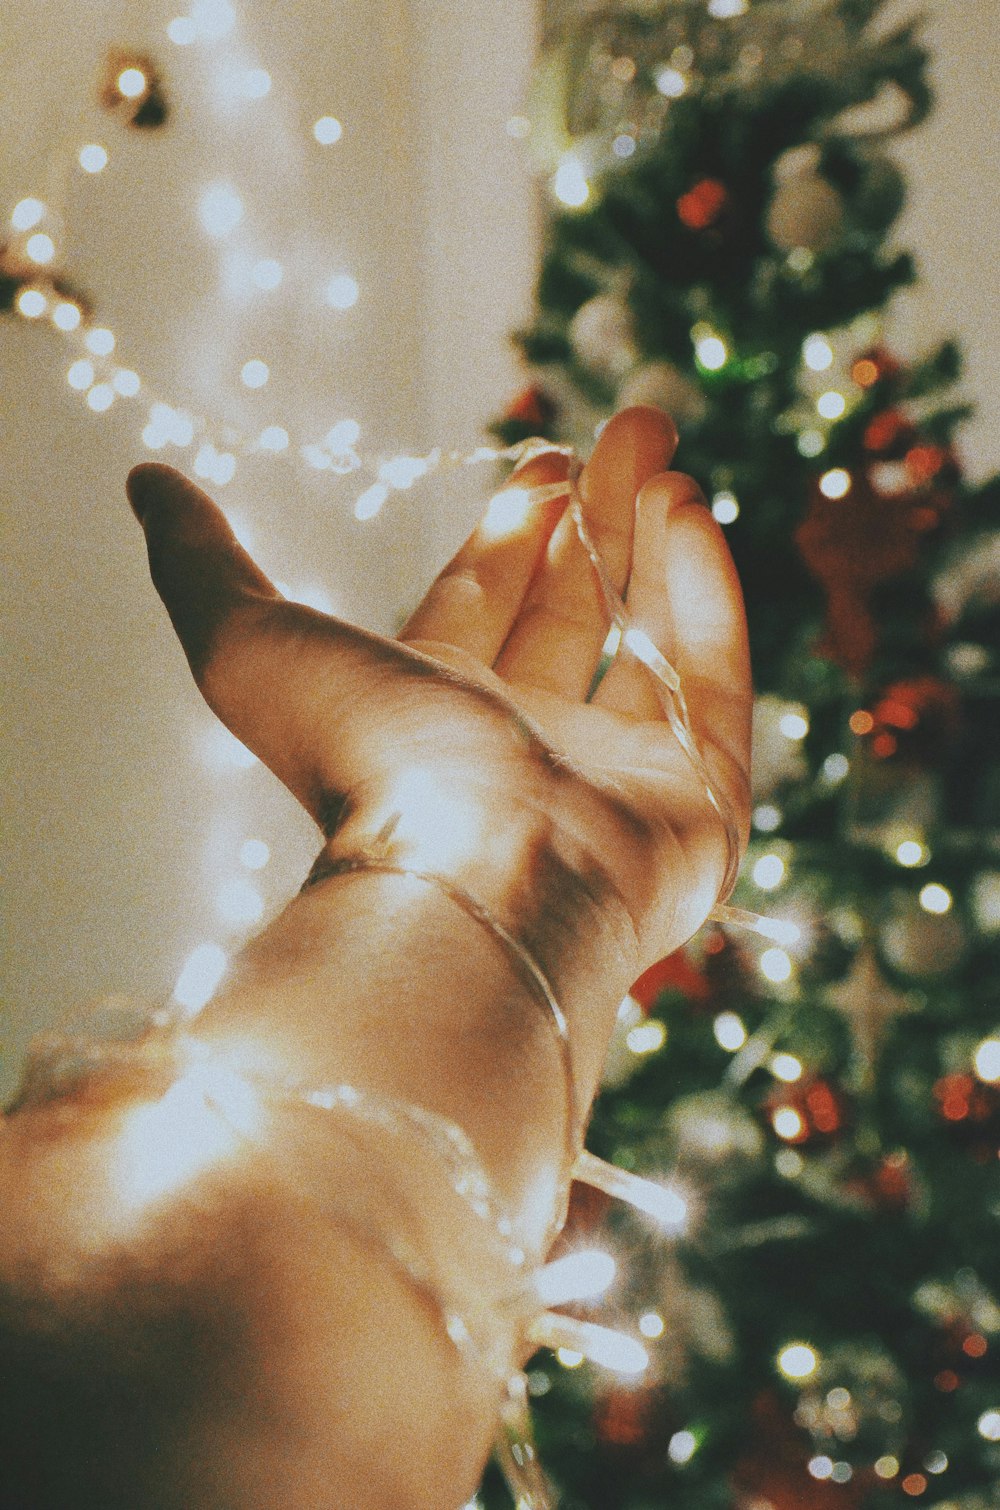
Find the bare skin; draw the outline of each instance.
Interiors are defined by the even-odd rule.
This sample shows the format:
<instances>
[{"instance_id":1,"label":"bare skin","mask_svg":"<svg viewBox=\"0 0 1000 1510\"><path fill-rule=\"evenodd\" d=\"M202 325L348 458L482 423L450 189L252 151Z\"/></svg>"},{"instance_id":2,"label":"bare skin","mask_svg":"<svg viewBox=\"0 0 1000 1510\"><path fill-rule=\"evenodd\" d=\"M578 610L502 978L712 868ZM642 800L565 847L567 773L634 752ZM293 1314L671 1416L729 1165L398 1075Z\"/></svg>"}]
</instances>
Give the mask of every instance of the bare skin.
<instances>
[{"instance_id":1,"label":"bare skin","mask_svg":"<svg viewBox=\"0 0 1000 1510\"><path fill-rule=\"evenodd\" d=\"M347 1080L443 1112L469 1132L527 1250L540 1259L561 1218L560 1189L566 1170L566 1087L550 1025L502 946L440 890L395 875L324 875L324 861L368 848L388 819L401 865L441 873L476 896L545 971L568 1022L578 1105L589 1109L621 996L642 969L689 938L714 904L727 859L721 823L666 724L645 668L622 656L586 703L608 625L591 568L561 501L537 504L517 526L499 532L482 523L434 584L397 641L384 640L282 598L236 542L217 507L172 469L150 464L130 475L129 492L146 534L151 570L202 693L223 721L297 796L325 833L316 880L244 952L227 984L190 1030L217 1058L312 1080ZM497 1388L454 1354L436 1318L362 1240L330 1225L279 1148L222 1161L124 1223L107 1179L123 1134L120 1106L39 1108L10 1118L0 1134L0 1361L5 1379L0 1444L11 1467L2 1505L252 1510L269 1507L435 1510L462 1503L475 1488L495 1425ZM589 528L636 622L679 668L704 758L746 833L750 684L741 594L725 543L691 480L668 470L677 437L665 415L637 408L609 422L580 481ZM436 1219L428 1239L488 1292L490 1269L426 1168L403 1170L407 1196ZM511 481L526 488L565 476L565 459L551 453L526 464ZM331 1149L342 1189L358 1174Z\"/></svg>"}]
</instances>

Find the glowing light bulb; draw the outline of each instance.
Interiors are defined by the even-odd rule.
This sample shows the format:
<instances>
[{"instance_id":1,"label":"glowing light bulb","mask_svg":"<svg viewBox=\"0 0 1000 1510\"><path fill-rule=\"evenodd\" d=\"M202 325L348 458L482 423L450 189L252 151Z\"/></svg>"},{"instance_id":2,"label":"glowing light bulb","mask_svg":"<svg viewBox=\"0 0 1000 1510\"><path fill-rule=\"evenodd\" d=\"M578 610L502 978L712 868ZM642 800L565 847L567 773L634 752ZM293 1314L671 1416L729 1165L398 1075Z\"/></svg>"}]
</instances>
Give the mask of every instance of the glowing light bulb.
<instances>
[{"instance_id":1,"label":"glowing light bulb","mask_svg":"<svg viewBox=\"0 0 1000 1510\"><path fill-rule=\"evenodd\" d=\"M61 330L67 332L74 330L81 324L82 313L78 305L70 301L61 301L55 305L52 314L52 322Z\"/></svg>"},{"instance_id":2,"label":"glowing light bulb","mask_svg":"<svg viewBox=\"0 0 1000 1510\"><path fill-rule=\"evenodd\" d=\"M782 1052L775 1055L771 1061L770 1068L775 1077L786 1083L793 1083L802 1077L803 1071L802 1062L795 1056L789 1053Z\"/></svg>"},{"instance_id":3,"label":"glowing light bulb","mask_svg":"<svg viewBox=\"0 0 1000 1510\"><path fill-rule=\"evenodd\" d=\"M984 1439L990 1441L1000 1441L1000 1410L992 1409L981 1414L977 1422L977 1430Z\"/></svg>"},{"instance_id":4,"label":"glowing light bulb","mask_svg":"<svg viewBox=\"0 0 1000 1510\"><path fill-rule=\"evenodd\" d=\"M746 13L749 7L749 0L708 0L707 13L715 19L728 19L737 17Z\"/></svg>"},{"instance_id":5,"label":"glowing light bulb","mask_svg":"<svg viewBox=\"0 0 1000 1510\"><path fill-rule=\"evenodd\" d=\"M820 334L815 334L808 337L803 346L803 357L806 364L811 370L818 372L828 369L832 365L834 358L834 352L828 340Z\"/></svg>"},{"instance_id":6,"label":"glowing light bulb","mask_svg":"<svg viewBox=\"0 0 1000 1510\"><path fill-rule=\"evenodd\" d=\"M345 274L337 274L328 283L325 290L325 300L332 307L339 310L346 310L356 305L359 295L359 286L354 278Z\"/></svg>"},{"instance_id":7,"label":"glowing light bulb","mask_svg":"<svg viewBox=\"0 0 1000 1510\"><path fill-rule=\"evenodd\" d=\"M116 81L116 86L120 94L126 99L135 99L139 97L146 91L148 84L146 76L141 69L134 67L128 67L119 74Z\"/></svg>"},{"instance_id":8,"label":"glowing light bulb","mask_svg":"<svg viewBox=\"0 0 1000 1510\"><path fill-rule=\"evenodd\" d=\"M357 421L352 419L344 419L333 425L327 433L325 440L327 445L334 454L346 454L360 440L361 428Z\"/></svg>"},{"instance_id":9,"label":"glowing light bulb","mask_svg":"<svg viewBox=\"0 0 1000 1510\"><path fill-rule=\"evenodd\" d=\"M481 524L481 531L490 538L498 538L508 534L519 528L527 519L531 504L531 495L529 490L514 486L496 493L490 501Z\"/></svg>"},{"instance_id":10,"label":"glowing light bulb","mask_svg":"<svg viewBox=\"0 0 1000 1510\"><path fill-rule=\"evenodd\" d=\"M93 365L88 359L80 359L72 364L67 373L67 381L72 388L81 391L90 387L94 380L95 374Z\"/></svg>"},{"instance_id":11,"label":"glowing light bulb","mask_svg":"<svg viewBox=\"0 0 1000 1510\"><path fill-rule=\"evenodd\" d=\"M50 263L55 255L55 245L51 237L44 233L39 232L29 237L25 247L26 255L35 263L44 265Z\"/></svg>"},{"instance_id":12,"label":"glowing light bulb","mask_svg":"<svg viewBox=\"0 0 1000 1510\"><path fill-rule=\"evenodd\" d=\"M173 1000L191 1014L200 1010L213 995L225 971L228 961L227 955L217 944L206 943L199 946L189 955L182 968L173 992Z\"/></svg>"},{"instance_id":13,"label":"glowing light bulb","mask_svg":"<svg viewBox=\"0 0 1000 1510\"><path fill-rule=\"evenodd\" d=\"M532 127L530 119L523 115L514 115L506 120L505 129L508 135L515 139L523 139L530 135Z\"/></svg>"},{"instance_id":14,"label":"glowing light bulb","mask_svg":"<svg viewBox=\"0 0 1000 1510\"><path fill-rule=\"evenodd\" d=\"M556 1352L557 1359L562 1366L571 1369L581 1366L585 1360L584 1354L574 1349L559 1347Z\"/></svg>"},{"instance_id":15,"label":"glowing light bulb","mask_svg":"<svg viewBox=\"0 0 1000 1510\"><path fill-rule=\"evenodd\" d=\"M715 494L712 501L711 512L719 524L726 525L735 521L740 511L738 502L734 494L726 489Z\"/></svg>"},{"instance_id":16,"label":"glowing light bulb","mask_svg":"<svg viewBox=\"0 0 1000 1510\"><path fill-rule=\"evenodd\" d=\"M241 92L248 99L260 99L266 97L270 91L272 82L270 74L264 68L255 68L247 71L241 81Z\"/></svg>"},{"instance_id":17,"label":"glowing light bulb","mask_svg":"<svg viewBox=\"0 0 1000 1510\"><path fill-rule=\"evenodd\" d=\"M819 487L822 494L829 499L836 500L846 497L852 486L851 474L842 468L835 468L824 473L820 478Z\"/></svg>"},{"instance_id":18,"label":"glowing light bulb","mask_svg":"<svg viewBox=\"0 0 1000 1510\"><path fill-rule=\"evenodd\" d=\"M822 768L824 778L833 785L844 780L849 773L850 763L848 759L843 753L835 752L825 758Z\"/></svg>"},{"instance_id":19,"label":"glowing light bulb","mask_svg":"<svg viewBox=\"0 0 1000 1510\"><path fill-rule=\"evenodd\" d=\"M250 870L260 870L266 866L270 858L270 849L266 842L258 839L249 839L242 844L239 853L240 863Z\"/></svg>"},{"instance_id":20,"label":"glowing light bulb","mask_svg":"<svg viewBox=\"0 0 1000 1510\"><path fill-rule=\"evenodd\" d=\"M237 877L225 883L216 895L216 908L220 915L228 922L236 926L250 926L259 921L264 914L264 902L258 891L245 878Z\"/></svg>"},{"instance_id":21,"label":"glowing light bulb","mask_svg":"<svg viewBox=\"0 0 1000 1510\"><path fill-rule=\"evenodd\" d=\"M626 159L632 156L636 150L636 141L633 135L624 133L617 136L612 143L612 151L615 156L621 159Z\"/></svg>"},{"instance_id":22,"label":"glowing light bulb","mask_svg":"<svg viewBox=\"0 0 1000 1510\"><path fill-rule=\"evenodd\" d=\"M198 33L196 25L189 16L173 18L166 27L168 37L175 45L184 46L192 44L197 38Z\"/></svg>"},{"instance_id":23,"label":"glowing light bulb","mask_svg":"<svg viewBox=\"0 0 1000 1510\"><path fill-rule=\"evenodd\" d=\"M786 868L783 859L777 854L770 853L761 857L755 862L752 872L753 879L756 885L765 890L773 890L780 886L785 874Z\"/></svg>"},{"instance_id":24,"label":"glowing light bulb","mask_svg":"<svg viewBox=\"0 0 1000 1510\"><path fill-rule=\"evenodd\" d=\"M110 408L116 397L113 387L108 383L98 383L89 390L86 397L87 404L95 412L103 412Z\"/></svg>"},{"instance_id":25,"label":"glowing light bulb","mask_svg":"<svg viewBox=\"0 0 1000 1510\"><path fill-rule=\"evenodd\" d=\"M834 390L829 390L820 396L816 405L818 413L824 418L830 420L840 419L846 410L846 400L843 394Z\"/></svg>"},{"instance_id":26,"label":"glowing light bulb","mask_svg":"<svg viewBox=\"0 0 1000 1510\"><path fill-rule=\"evenodd\" d=\"M726 1011L717 1015L713 1024L713 1033L719 1045L728 1052L736 1052L747 1042L747 1032L741 1019L734 1012Z\"/></svg>"},{"instance_id":27,"label":"glowing light bulb","mask_svg":"<svg viewBox=\"0 0 1000 1510\"><path fill-rule=\"evenodd\" d=\"M287 430L280 426L272 425L265 428L261 433L258 443L263 450L274 452L279 452L287 449L290 440Z\"/></svg>"},{"instance_id":28,"label":"glowing light bulb","mask_svg":"<svg viewBox=\"0 0 1000 1510\"><path fill-rule=\"evenodd\" d=\"M590 196L590 188L582 166L578 159L572 154L566 154L562 159L552 179L552 189L555 196L561 203L570 208L580 208L587 203Z\"/></svg>"},{"instance_id":29,"label":"glowing light bulb","mask_svg":"<svg viewBox=\"0 0 1000 1510\"><path fill-rule=\"evenodd\" d=\"M230 184L218 183L209 187L202 193L199 203L199 217L206 232L215 238L220 239L231 233L242 220L244 213L243 200Z\"/></svg>"},{"instance_id":30,"label":"glowing light bulb","mask_svg":"<svg viewBox=\"0 0 1000 1510\"><path fill-rule=\"evenodd\" d=\"M379 479L398 491L407 489L427 472L427 462L422 458L406 456L398 456L382 464L379 469Z\"/></svg>"},{"instance_id":31,"label":"glowing light bulb","mask_svg":"<svg viewBox=\"0 0 1000 1510\"><path fill-rule=\"evenodd\" d=\"M895 858L900 865L909 868L918 867L926 862L929 857L929 853L923 844L916 840L911 839L900 842L897 846L895 852Z\"/></svg>"},{"instance_id":32,"label":"glowing light bulb","mask_svg":"<svg viewBox=\"0 0 1000 1510\"><path fill-rule=\"evenodd\" d=\"M775 1109L771 1117L772 1126L777 1134L785 1140L794 1141L802 1137L805 1131L804 1124L800 1115L793 1107L783 1106Z\"/></svg>"},{"instance_id":33,"label":"glowing light bulb","mask_svg":"<svg viewBox=\"0 0 1000 1510\"><path fill-rule=\"evenodd\" d=\"M832 1459L825 1455L817 1455L809 1460L807 1467L811 1476L819 1480L829 1479L833 1472L834 1464Z\"/></svg>"},{"instance_id":34,"label":"glowing light bulb","mask_svg":"<svg viewBox=\"0 0 1000 1510\"><path fill-rule=\"evenodd\" d=\"M251 359L244 364L241 370L241 379L244 385L251 389L259 389L267 384L270 374L270 369L264 361L259 359Z\"/></svg>"},{"instance_id":35,"label":"glowing light bulb","mask_svg":"<svg viewBox=\"0 0 1000 1510\"><path fill-rule=\"evenodd\" d=\"M809 1378L816 1370L819 1364L819 1357L815 1350L807 1344L800 1342L786 1344L779 1353L776 1361L780 1372L789 1380L800 1380Z\"/></svg>"},{"instance_id":36,"label":"glowing light bulb","mask_svg":"<svg viewBox=\"0 0 1000 1510\"><path fill-rule=\"evenodd\" d=\"M759 959L759 966L762 974L770 981L777 984L785 982L792 976L792 962L785 950L779 947L766 949Z\"/></svg>"},{"instance_id":37,"label":"glowing light bulb","mask_svg":"<svg viewBox=\"0 0 1000 1510\"><path fill-rule=\"evenodd\" d=\"M94 327L88 331L84 339L84 343L88 350L94 354L100 356L108 355L114 350L115 340L113 333L108 328Z\"/></svg>"},{"instance_id":38,"label":"glowing light bulb","mask_svg":"<svg viewBox=\"0 0 1000 1510\"><path fill-rule=\"evenodd\" d=\"M698 339L696 343L696 353L697 359L701 366L710 371L717 371L724 367L728 359L729 354L725 342L719 337L715 335L707 335Z\"/></svg>"},{"instance_id":39,"label":"glowing light bulb","mask_svg":"<svg viewBox=\"0 0 1000 1510\"><path fill-rule=\"evenodd\" d=\"M665 1329L664 1317L655 1311L649 1311L640 1316L638 1323L638 1329L643 1336L650 1339L654 1339L662 1335Z\"/></svg>"},{"instance_id":40,"label":"glowing light bulb","mask_svg":"<svg viewBox=\"0 0 1000 1510\"><path fill-rule=\"evenodd\" d=\"M638 1055L650 1054L660 1049L666 1041L667 1031L662 1021L654 1019L642 1023L631 1029L626 1036L626 1044L631 1051Z\"/></svg>"},{"instance_id":41,"label":"glowing light bulb","mask_svg":"<svg viewBox=\"0 0 1000 1510\"><path fill-rule=\"evenodd\" d=\"M226 0L192 0L190 14L198 36L206 40L217 40L228 33L235 24L236 14L233 6Z\"/></svg>"},{"instance_id":42,"label":"glowing light bulb","mask_svg":"<svg viewBox=\"0 0 1000 1510\"><path fill-rule=\"evenodd\" d=\"M93 174L99 173L108 163L108 154L105 148L99 144L91 143L83 146L78 155L78 160L82 169L88 173Z\"/></svg>"},{"instance_id":43,"label":"glowing light bulb","mask_svg":"<svg viewBox=\"0 0 1000 1510\"><path fill-rule=\"evenodd\" d=\"M546 1265L538 1271L535 1277L535 1284L540 1300L550 1307L595 1297L607 1290L615 1278L616 1268L615 1259L604 1251L588 1250L570 1254Z\"/></svg>"},{"instance_id":44,"label":"glowing light bulb","mask_svg":"<svg viewBox=\"0 0 1000 1510\"><path fill-rule=\"evenodd\" d=\"M377 516L389 495L390 490L387 484L383 482L376 482L361 494L356 501L353 512L356 519L360 521L365 521Z\"/></svg>"},{"instance_id":45,"label":"glowing light bulb","mask_svg":"<svg viewBox=\"0 0 1000 1510\"><path fill-rule=\"evenodd\" d=\"M135 396L139 392L141 384L138 374L129 369L118 369L112 379L112 385L115 391L122 396L127 397Z\"/></svg>"},{"instance_id":46,"label":"glowing light bulb","mask_svg":"<svg viewBox=\"0 0 1000 1510\"><path fill-rule=\"evenodd\" d=\"M672 1462L680 1466L686 1464L693 1456L697 1447L697 1441L693 1433L687 1430L683 1430L673 1434L669 1440L667 1448L668 1456Z\"/></svg>"},{"instance_id":47,"label":"glowing light bulb","mask_svg":"<svg viewBox=\"0 0 1000 1510\"><path fill-rule=\"evenodd\" d=\"M814 429L808 429L800 432L797 441L797 448L800 454L807 458L814 458L821 454L825 447L826 441L821 431Z\"/></svg>"},{"instance_id":48,"label":"glowing light bulb","mask_svg":"<svg viewBox=\"0 0 1000 1510\"><path fill-rule=\"evenodd\" d=\"M275 289L281 284L283 277L283 268L280 262L270 257L256 260L251 270L251 280L257 288L263 291L271 291Z\"/></svg>"},{"instance_id":49,"label":"glowing light bulb","mask_svg":"<svg viewBox=\"0 0 1000 1510\"><path fill-rule=\"evenodd\" d=\"M898 1460L895 1456L886 1454L878 1458L874 1464L875 1474L882 1479L891 1479L899 1473L900 1465Z\"/></svg>"},{"instance_id":50,"label":"glowing light bulb","mask_svg":"<svg viewBox=\"0 0 1000 1510\"><path fill-rule=\"evenodd\" d=\"M929 883L922 888L919 894L919 902L921 907L929 913L939 915L945 914L951 909L953 901L952 895L944 886L937 883Z\"/></svg>"},{"instance_id":51,"label":"glowing light bulb","mask_svg":"<svg viewBox=\"0 0 1000 1510\"><path fill-rule=\"evenodd\" d=\"M338 119L332 116L323 116L314 123L313 134L317 142L324 146L334 144L340 140L343 130L341 123Z\"/></svg>"},{"instance_id":52,"label":"glowing light bulb","mask_svg":"<svg viewBox=\"0 0 1000 1510\"><path fill-rule=\"evenodd\" d=\"M656 74L655 82L658 91L667 98L672 99L681 97L686 91L688 87L688 80L681 71L673 67L665 67Z\"/></svg>"},{"instance_id":53,"label":"glowing light bulb","mask_svg":"<svg viewBox=\"0 0 1000 1510\"><path fill-rule=\"evenodd\" d=\"M44 203L33 197L28 197L18 202L13 209L11 216L11 223L14 229L24 231L32 228L44 217L46 210Z\"/></svg>"},{"instance_id":54,"label":"glowing light bulb","mask_svg":"<svg viewBox=\"0 0 1000 1510\"><path fill-rule=\"evenodd\" d=\"M788 709L779 719L779 730L787 738L794 741L802 740L809 733L809 722L805 709L800 706Z\"/></svg>"},{"instance_id":55,"label":"glowing light bulb","mask_svg":"<svg viewBox=\"0 0 1000 1510\"><path fill-rule=\"evenodd\" d=\"M995 1083L1000 1081L1000 1036L991 1036L981 1042L975 1052L974 1059L974 1064L977 1076L986 1083Z\"/></svg>"},{"instance_id":56,"label":"glowing light bulb","mask_svg":"<svg viewBox=\"0 0 1000 1510\"><path fill-rule=\"evenodd\" d=\"M760 804L753 811L753 825L759 832L773 832L781 826L782 818L780 810L772 804Z\"/></svg>"}]
</instances>

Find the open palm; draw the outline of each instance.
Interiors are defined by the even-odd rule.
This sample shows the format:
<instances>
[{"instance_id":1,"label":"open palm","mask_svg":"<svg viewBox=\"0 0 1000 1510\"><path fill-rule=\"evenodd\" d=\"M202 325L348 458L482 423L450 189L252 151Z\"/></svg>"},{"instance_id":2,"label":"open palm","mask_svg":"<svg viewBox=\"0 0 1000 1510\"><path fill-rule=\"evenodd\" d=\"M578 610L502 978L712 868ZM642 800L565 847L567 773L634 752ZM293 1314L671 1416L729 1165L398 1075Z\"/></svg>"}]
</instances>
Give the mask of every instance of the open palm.
<instances>
[{"instance_id":1,"label":"open palm","mask_svg":"<svg viewBox=\"0 0 1000 1510\"><path fill-rule=\"evenodd\" d=\"M648 668L622 653L588 702L609 625L603 597L564 497L534 499L519 519L491 509L431 588L397 640L387 640L283 598L237 542L218 507L172 468L150 463L131 473L128 492L146 533L152 573L200 688L221 720L278 775L330 837L357 845L401 819L400 833L452 833L455 808L480 814L469 830L473 854L453 856L455 865L482 865L486 850L499 851L505 824L541 820L563 827L587 864L599 867L628 909L644 964L680 943L701 923L715 900L726 865L725 831L700 779L666 722ZM632 619L675 665L685 687L695 735L717 790L746 830L750 686L742 602L734 567L719 530L690 479L667 471L677 439L672 425L659 411L633 408L609 421L579 481L587 528ZM519 467L511 484L529 491L566 478L569 462L561 454L549 451Z\"/></svg>"}]
</instances>

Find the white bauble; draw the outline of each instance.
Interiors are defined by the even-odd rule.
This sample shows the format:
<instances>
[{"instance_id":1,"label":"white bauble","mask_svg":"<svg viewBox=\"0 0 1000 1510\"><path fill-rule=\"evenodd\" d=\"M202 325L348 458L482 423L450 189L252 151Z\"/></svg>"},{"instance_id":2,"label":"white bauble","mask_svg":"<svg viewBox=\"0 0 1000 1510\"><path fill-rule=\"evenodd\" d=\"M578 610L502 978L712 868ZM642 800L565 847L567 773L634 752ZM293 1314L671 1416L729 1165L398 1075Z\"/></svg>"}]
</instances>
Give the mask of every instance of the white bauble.
<instances>
[{"instance_id":1,"label":"white bauble","mask_svg":"<svg viewBox=\"0 0 1000 1510\"><path fill-rule=\"evenodd\" d=\"M786 253L802 247L812 252L821 252L834 243L842 231L844 219L844 207L841 195L818 171L818 151L807 148L789 151L774 165L775 189L766 216L766 232L772 244Z\"/></svg>"},{"instance_id":2,"label":"white bauble","mask_svg":"<svg viewBox=\"0 0 1000 1510\"><path fill-rule=\"evenodd\" d=\"M680 428L699 422L705 415L707 405L704 394L698 385L671 363L664 361L652 361L635 368L625 379L618 393L618 405L625 408L634 405L651 405L666 410Z\"/></svg>"},{"instance_id":3,"label":"white bauble","mask_svg":"<svg viewBox=\"0 0 1000 1510\"><path fill-rule=\"evenodd\" d=\"M569 331L570 344L577 359L594 374L618 381L625 375L637 360L632 313L623 299L613 294L599 294L586 301L577 311L570 322Z\"/></svg>"}]
</instances>

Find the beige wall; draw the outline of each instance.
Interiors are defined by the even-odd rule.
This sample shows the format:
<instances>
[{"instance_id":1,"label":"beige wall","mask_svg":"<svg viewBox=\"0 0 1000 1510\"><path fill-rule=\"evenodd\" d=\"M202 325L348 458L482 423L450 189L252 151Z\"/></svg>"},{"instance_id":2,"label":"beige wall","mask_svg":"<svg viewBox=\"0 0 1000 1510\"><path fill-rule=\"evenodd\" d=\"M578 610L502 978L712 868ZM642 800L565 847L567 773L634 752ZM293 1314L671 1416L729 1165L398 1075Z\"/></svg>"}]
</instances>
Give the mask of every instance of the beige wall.
<instances>
[{"instance_id":1,"label":"beige wall","mask_svg":"<svg viewBox=\"0 0 1000 1510\"><path fill-rule=\"evenodd\" d=\"M0 211L43 187L46 160L58 139L105 141L113 163L94 180L72 172L66 206L70 268L118 335L122 358L168 395L237 425L290 417L319 433L347 412L360 420L372 451L472 440L513 382L504 334L525 312L534 255L534 196L503 121L516 108L534 24L529 0L302 1L292 8L246 0L228 48L272 72L272 95L226 119L214 115L211 56L164 41L168 7L53 0L0 9ZM300 880L312 846L311 828L264 770L214 767L204 748L212 733L146 578L139 536L122 500L122 477L144 452L128 402L95 417L66 386L67 346L54 334L5 320L0 328L3 612L3 768L4 942L0 1084L11 1085L19 1050L31 1030L88 996L115 989L166 996L188 951L205 940L238 941L214 910L218 889L239 872L238 847L247 836L267 839L276 858L256 879L269 910ZM900 240L918 249L927 278L898 323L904 344L956 330L969 351L969 390L981 409L964 442L973 471L997 467L1000 409L993 360L1000 343L993 251L1000 230L995 82L1000 75L999 0L932 0L929 8L941 104L934 120L901 148L913 188ZM323 589L341 609L388 628L463 529L475 505L453 482L436 494L403 494L365 529L351 520L352 495L292 463L244 462L223 499L251 532L265 567L297 589ZM290 271L279 300L242 299L220 293L220 249L200 232L192 211L198 183L226 173L246 189L248 216L234 243L282 255ZM117 128L92 105L92 85L106 46L128 39L162 56L176 110L171 132L146 140ZM342 261L363 285L360 303L339 323L317 300L322 270ZM249 355L266 355L274 371L264 399L241 390L236 373ZM323 153L308 138L310 121L328 111L344 119L344 141Z\"/></svg>"}]
</instances>

